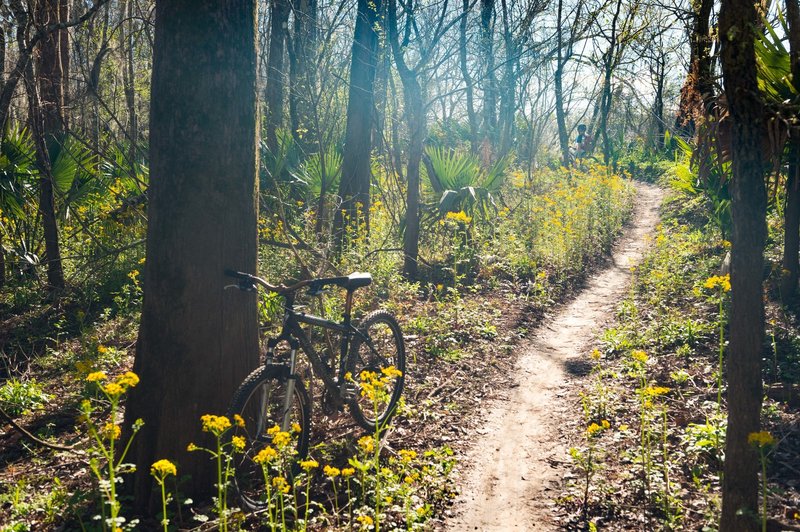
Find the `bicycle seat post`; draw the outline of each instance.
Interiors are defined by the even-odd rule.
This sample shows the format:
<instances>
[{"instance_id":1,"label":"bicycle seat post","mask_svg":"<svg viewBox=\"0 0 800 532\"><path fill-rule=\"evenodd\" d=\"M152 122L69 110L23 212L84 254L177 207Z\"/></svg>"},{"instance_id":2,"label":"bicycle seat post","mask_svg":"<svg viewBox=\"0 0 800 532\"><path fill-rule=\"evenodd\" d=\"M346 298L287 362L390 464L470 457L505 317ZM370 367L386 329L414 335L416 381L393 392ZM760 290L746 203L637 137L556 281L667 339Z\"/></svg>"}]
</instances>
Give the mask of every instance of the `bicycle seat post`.
<instances>
[{"instance_id":1,"label":"bicycle seat post","mask_svg":"<svg viewBox=\"0 0 800 532\"><path fill-rule=\"evenodd\" d=\"M351 311L353 302L353 298L354 290L348 289L346 295L345 307L344 312L344 325L349 326L351 322Z\"/></svg>"}]
</instances>

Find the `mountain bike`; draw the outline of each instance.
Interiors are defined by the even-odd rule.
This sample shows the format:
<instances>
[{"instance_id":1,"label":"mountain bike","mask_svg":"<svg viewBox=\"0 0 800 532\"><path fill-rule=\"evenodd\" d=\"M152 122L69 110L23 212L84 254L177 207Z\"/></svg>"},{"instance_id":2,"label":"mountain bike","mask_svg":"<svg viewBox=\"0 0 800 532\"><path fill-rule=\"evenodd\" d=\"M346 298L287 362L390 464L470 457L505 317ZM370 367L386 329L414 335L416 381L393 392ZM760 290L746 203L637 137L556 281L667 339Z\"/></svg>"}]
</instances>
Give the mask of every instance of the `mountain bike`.
<instances>
[{"instance_id":1,"label":"mountain bike","mask_svg":"<svg viewBox=\"0 0 800 532\"><path fill-rule=\"evenodd\" d=\"M328 409L341 410L346 405L357 424L371 433L384 430L394 414L403 389L405 369L405 349L402 331L394 316L384 310L376 310L366 315L356 326L351 319L354 291L371 284L372 276L368 273L353 273L347 276L304 280L290 285L272 285L260 277L227 269L224 274L237 280L234 287L244 291L254 291L260 288L283 297L283 319L280 334L267 340L264 363L245 379L235 393L228 411L229 418L239 415L244 422L236 426L233 436L243 437L246 443L242 452L236 455L235 486L245 506L254 509L264 506L261 496L264 491L264 479L260 465L253 461L260 451L271 445L276 426L283 432L291 435L295 461L307 455L310 436L311 402L302 377L298 372L298 351L302 350L310 364L312 374L324 383L324 400ZM309 296L320 296L327 286L338 286L346 291L342 321L335 321L302 312L295 304L298 292L305 287ZM312 343L302 324L331 331L340 334L338 356L323 356ZM376 406L367 393L362 393L361 384L365 376L389 374L385 381L385 400ZM283 343L288 344L288 352L275 350ZM390 366L398 370L385 372Z\"/></svg>"}]
</instances>

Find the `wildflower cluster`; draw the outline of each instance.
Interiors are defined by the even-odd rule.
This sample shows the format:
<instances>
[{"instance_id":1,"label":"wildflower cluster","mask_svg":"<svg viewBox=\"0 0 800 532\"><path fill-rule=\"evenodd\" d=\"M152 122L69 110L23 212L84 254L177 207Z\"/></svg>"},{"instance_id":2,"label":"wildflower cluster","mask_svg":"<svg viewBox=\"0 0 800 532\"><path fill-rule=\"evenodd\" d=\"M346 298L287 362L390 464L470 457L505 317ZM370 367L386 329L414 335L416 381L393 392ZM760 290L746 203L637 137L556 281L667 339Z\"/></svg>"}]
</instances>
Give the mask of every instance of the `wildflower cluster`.
<instances>
[{"instance_id":1,"label":"wildflower cluster","mask_svg":"<svg viewBox=\"0 0 800 532\"><path fill-rule=\"evenodd\" d=\"M105 401L110 405L110 413L107 421L98 422L93 419L94 407L93 400L87 399L81 402L81 419L85 424L93 442L90 452L89 466L99 485L102 502L100 519L104 527L113 530L123 530L123 527L132 528L136 526L136 521L127 522L121 514L121 505L117 491L119 485L123 480L122 475L135 469L132 464L126 464L124 461L133 438L143 425L142 420L136 420L131 427L131 434L127 443L120 454L117 450L116 443L121 438L122 430L117 421L121 396L139 383L139 378L135 373L128 371L112 381L104 371L95 371L87 374L86 381L96 386L105 397Z\"/></svg>"},{"instance_id":2,"label":"wildflower cluster","mask_svg":"<svg viewBox=\"0 0 800 532\"><path fill-rule=\"evenodd\" d=\"M713 276L708 278L705 282L703 286L707 289L712 290L718 288L723 292L727 292L731 290L730 275L727 274L722 276Z\"/></svg>"}]
</instances>

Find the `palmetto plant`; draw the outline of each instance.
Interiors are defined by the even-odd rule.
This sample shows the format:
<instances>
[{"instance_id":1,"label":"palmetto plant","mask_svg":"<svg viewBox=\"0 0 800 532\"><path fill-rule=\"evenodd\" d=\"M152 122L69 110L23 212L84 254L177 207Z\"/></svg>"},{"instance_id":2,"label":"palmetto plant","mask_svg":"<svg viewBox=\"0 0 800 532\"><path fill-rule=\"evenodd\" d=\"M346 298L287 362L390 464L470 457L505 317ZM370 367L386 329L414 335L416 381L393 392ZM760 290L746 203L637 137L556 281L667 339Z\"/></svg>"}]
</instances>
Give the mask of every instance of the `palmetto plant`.
<instances>
[{"instance_id":1,"label":"palmetto plant","mask_svg":"<svg viewBox=\"0 0 800 532\"><path fill-rule=\"evenodd\" d=\"M463 211L473 217L476 213L486 217L491 210L497 211L495 199L504 181L505 171L511 160L510 156L504 157L488 168L483 167L477 157L467 152L451 150L439 147L431 147L426 150L425 167L428 180L434 192L438 197L438 215L443 216L450 212Z\"/></svg>"},{"instance_id":2,"label":"palmetto plant","mask_svg":"<svg viewBox=\"0 0 800 532\"><path fill-rule=\"evenodd\" d=\"M293 176L306 187L309 195L309 199L317 199L323 192L329 194L337 192L342 171L342 165L343 159L341 154L337 150L330 148L323 154L319 153L315 153L303 162L298 171L294 172Z\"/></svg>"},{"instance_id":3,"label":"palmetto plant","mask_svg":"<svg viewBox=\"0 0 800 532\"><path fill-rule=\"evenodd\" d=\"M37 194L40 172L36 163L35 146L29 130L21 127L9 127L4 137L0 152L0 237L9 242L17 255L26 262L33 264L39 263L33 251L36 247L37 224L39 220L37 213L38 201ZM83 199L96 183L97 171L97 158L74 137L68 135L59 142L53 142L49 148L52 164L51 173L59 207L59 216L65 216L70 205Z\"/></svg>"}]
</instances>

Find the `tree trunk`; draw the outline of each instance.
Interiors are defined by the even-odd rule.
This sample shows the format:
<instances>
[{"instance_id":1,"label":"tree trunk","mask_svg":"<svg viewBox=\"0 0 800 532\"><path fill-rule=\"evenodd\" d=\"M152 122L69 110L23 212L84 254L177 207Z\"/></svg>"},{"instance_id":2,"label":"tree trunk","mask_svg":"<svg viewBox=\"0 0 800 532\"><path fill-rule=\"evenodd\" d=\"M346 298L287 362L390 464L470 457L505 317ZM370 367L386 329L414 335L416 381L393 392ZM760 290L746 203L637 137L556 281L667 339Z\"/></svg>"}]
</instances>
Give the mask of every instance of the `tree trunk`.
<instances>
[{"instance_id":1,"label":"tree trunk","mask_svg":"<svg viewBox=\"0 0 800 532\"><path fill-rule=\"evenodd\" d=\"M504 72L500 94L500 114L498 122L499 136L499 157L505 156L511 149L514 140L515 126L515 111L516 107L515 92L517 81L517 73L516 66L518 62L517 55L517 47L510 27L507 0L501 0L503 28L503 40L505 52Z\"/></svg>"},{"instance_id":2,"label":"tree trunk","mask_svg":"<svg viewBox=\"0 0 800 532\"><path fill-rule=\"evenodd\" d=\"M767 233L766 220L767 201L764 178L766 166L760 146L767 134L757 81L754 43L756 35L753 21L758 20L754 4L748 0L722 0L719 20L719 34L727 37L722 39L721 56L725 92L731 119L732 191L732 248L731 271L732 297L729 348L727 366L728 388L728 416L723 483L723 500L720 532L742 532L758 530L758 453L748 442L748 435L759 430L762 393L761 361L764 341L763 255Z\"/></svg>"},{"instance_id":3,"label":"tree trunk","mask_svg":"<svg viewBox=\"0 0 800 532\"><path fill-rule=\"evenodd\" d=\"M41 214L44 233L48 283L49 290L58 290L64 287L64 278L55 208L54 187L52 176L50 154L59 151L59 144L63 142L66 123L64 112L69 73L68 30L54 30L39 42L39 53L36 59L39 109L34 109L37 105L36 87L30 87L29 94L31 98L32 118L35 122L33 129L34 135L41 137L40 147L37 151L37 158L40 174L40 185L39 210ZM37 24L40 26L69 21L69 0L42 0L37 6Z\"/></svg>"},{"instance_id":4,"label":"tree trunk","mask_svg":"<svg viewBox=\"0 0 800 532\"><path fill-rule=\"evenodd\" d=\"M665 70L665 59L662 55L655 59L655 69L650 71L656 78L656 89L653 110L653 127L654 133L653 145L656 151L661 151L664 147L665 126L664 117L664 104Z\"/></svg>"},{"instance_id":5,"label":"tree trunk","mask_svg":"<svg viewBox=\"0 0 800 532\"><path fill-rule=\"evenodd\" d=\"M180 476L191 476L181 487L183 495L201 497L214 489L215 467L204 453L187 453L187 444L211 445L210 434L201 432L201 415L224 413L237 384L258 364L258 339L255 294L222 288L231 281L222 275L225 267L254 273L257 266L257 194L256 3L251 0L159 0L156 5L150 117L150 184L148 209L147 260L144 270L144 300L134 368L142 383L130 392L125 423L128 434L134 419L141 418L146 423L132 446L129 459L138 466L134 478L135 511L153 514L160 499L149 472L150 464L163 457L180 463Z\"/></svg>"},{"instance_id":6,"label":"tree trunk","mask_svg":"<svg viewBox=\"0 0 800 532\"><path fill-rule=\"evenodd\" d=\"M119 26L120 32L120 44L123 55L123 87L128 115L128 129L127 133L129 145L128 158L132 169L136 161L138 134L138 123L136 109L133 26L133 0L124 0L121 13L125 20L121 21Z\"/></svg>"},{"instance_id":7,"label":"tree trunk","mask_svg":"<svg viewBox=\"0 0 800 532\"><path fill-rule=\"evenodd\" d=\"M784 228L783 273L781 289L781 293L784 303L788 303L793 300L796 295L800 276L800 264L798 255L800 251L800 115L798 115L793 127L790 131L789 146L789 162L786 186L786 200ZM786 17L789 28L790 56L793 82L796 89L800 94L800 7L797 0L786 0Z\"/></svg>"},{"instance_id":8,"label":"tree trunk","mask_svg":"<svg viewBox=\"0 0 800 532\"><path fill-rule=\"evenodd\" d=\"M563 0L558 0L557 9L557 25L556 30L557 42L556 46L557 58L556 68L554 72L555 107L558 132L559 144L561 151L563 165L568 165L570 160L569 137L566 125L566 114L564 106L563 87L563 71L567 60L563 56L563 32L562 28L563 20Z\"/></svg>"},{"instance_id":9,"label":"tree trunk","mask_svg":"<svg viewBox=\"0 0 800 532\"><path fill-rule=\"evenodd\" d=\"M689 38L690 46L690 65L686 80L681 90L678 114L676 120L676 129L690 137L694 135L698 119L702 119L708 110L714 96L714 83L711 65L711 38L709 30L710 18L713 6L713 0L698 0L693 2L692 25Z\"/></svg>"},{"instance_id":10,"label":"tree trunk","mask_svg":"<svg viewBox=\"0 0 800 532\"><path fill-rule=\"evenodd\" d=\"M474 82L469 72L467 56L467 27L468 15L470 7L470 0L463 0L462 16L459 26L459 53L460 67L465 86L466 107L470 133L470 146L472 154L476 154L478 149L478 122L474 106Z\"/></svg>"},{"instance_id":11,"label":"tree trunk","mask_svg":"<svg viewBox=\"0 0 800 532\"><path fill-rule=\"evenodd\" d=\"M290 9L288 0L270 0L270 26L269 47L266 80L266 112L265 120L266 124L265 141L267 147L271 154L277 155L280 149L277 137L277 130L283 126L284 104L284 79L285 75L284 60L288 20Z\"/></svg>"},{"instance_id":12,"label":"tree trunk","mask_svg":"<svg viewBox=\"0 0 800 532\"><path fill-rule=\"evenodd\" d=\"M342 200L341 208L336 210L334 224L338 248L342 246L346 226L354 227L360 216L369 232L369 216L371 173L371 142L374 113L374 87L379 36L381 29L381 0L358 0L356 20L352 50L345 139L339 194Z\"/></svg>"},{"instance_id":13,"label":"tree trunk","mask_svg":"<svg viewBox=\"0 0 800 532\"><path fill-rule=\"evenodd\" d=\"M495 0L481 0L480 20L481 50L485 67L483 74L483 94L484 98L483 115L483 150L488 148L490 155L494 153L497 130L497 85L494 60L494 26Z\"/></svg>"},{"instance_id":14,"label":"tree trunk","mask_svg":"<svg viewBox=\"0 0 800 532\"><path fill-rule=\"evenodd\" d=\"M314 129L313 108L315 104L316 82L317 15L317 0L299 0L291 5L294 13L294 29L290 47L290 81L289 102L292 133L301 152L305 154L314 151L313 145L317 135ZM321 146L316 149L322 151Z\"/></svg>"},{"instance_id":15,"label":"tree trunk","mask_svg":"<svg viewBox=\"0 0 800 532\"><path fill-rule=\"evenodd\" d=\"M404 90L404 104L409 136L408 161L406 172L407 180L406 203L406 225L403 237L404 259L403 271L408 278L413 279L417 276L420 226L419 213L420 191L420 167L426 130L425 109L417 72L409 68L405 60L404 53L400 46L397 28L397 9L396 0L390 0L388 8L389 40ZM408 13L409 20L413 15ZM421 62L428 58L423 57Z\"/></svg>"},{"instance_id":16,"label":"tree trunk","mask_svg":"<svg viewBox=\"0 0 800 532\"><path fill-rule=\"evenodd\" d=\"M601 94L599 121L598 129L602 139L603 146L604 164L608 165L611 164L612 154L612 147L608 132L608 118L611 109L613 96L612 77L618 44L617 40L618 22L622 7L622 0L617 0L614 14L611 22L610 31L609 47L606 51L603 57L604 76Z\"/></svg>"}]
</instances>

